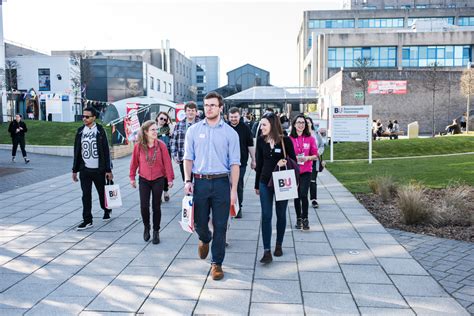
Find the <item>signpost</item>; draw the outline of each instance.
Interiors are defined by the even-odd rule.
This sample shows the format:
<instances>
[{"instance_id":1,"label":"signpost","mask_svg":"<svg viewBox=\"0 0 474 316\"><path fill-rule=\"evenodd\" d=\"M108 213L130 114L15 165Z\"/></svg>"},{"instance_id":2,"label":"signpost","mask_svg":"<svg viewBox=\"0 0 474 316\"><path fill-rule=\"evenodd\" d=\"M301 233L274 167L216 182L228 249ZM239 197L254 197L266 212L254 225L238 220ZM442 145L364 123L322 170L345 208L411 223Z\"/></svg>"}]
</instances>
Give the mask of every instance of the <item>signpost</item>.
<instances>
[{"instance_id":1,"label":"signpost","mask_svg":"<svg viewBox=\"0 0 474 316\"><path fill-rule=\"evenodd\" d=\"M330 118L331 145L330 154L331 163L334 161L334 142L369 142L369 164L372 164L372 106L351 106L347 105L345 106L331 107Z\"/></svg>"}]
</instances>

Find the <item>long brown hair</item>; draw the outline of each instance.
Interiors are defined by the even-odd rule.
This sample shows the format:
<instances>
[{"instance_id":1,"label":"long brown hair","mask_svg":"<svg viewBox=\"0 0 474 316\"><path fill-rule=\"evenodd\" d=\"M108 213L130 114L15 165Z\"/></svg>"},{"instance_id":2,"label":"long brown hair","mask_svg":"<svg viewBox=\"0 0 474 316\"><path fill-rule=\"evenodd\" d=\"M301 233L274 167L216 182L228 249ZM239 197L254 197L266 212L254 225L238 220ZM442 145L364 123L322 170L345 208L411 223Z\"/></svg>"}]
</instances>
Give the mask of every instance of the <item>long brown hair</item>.
<instances>
[{"instance_id":1,"label":"long brown hair","mask_svg":"<svg viewBox=\"0 0 474 316\"><path fill-rule=\"evenodd\" d=\"M283 136L283 132L280 121L276 115L272 112L270 112L263 115L262 119L266 119L269 121L270 125L270 130L269 135L265 136L264 137L264 138L267 142L268 138L272 138L275 143L279 143L282 140Z\"/></svg>"},{"instance_id":2,"label":"long brown hair","mask_svg":"<svg viewBox=\"0 0 474 316\"><path fill-rule=\"evenodd\" d=\"M148 120L141 125L140 132L138 136L138 143L142 146L144 150L147 150L148 140L147 135L145 134L145 130L147 133L149 129L152 125L156 125L156 122L152 120Z\"/></svg>"}]
</instances>

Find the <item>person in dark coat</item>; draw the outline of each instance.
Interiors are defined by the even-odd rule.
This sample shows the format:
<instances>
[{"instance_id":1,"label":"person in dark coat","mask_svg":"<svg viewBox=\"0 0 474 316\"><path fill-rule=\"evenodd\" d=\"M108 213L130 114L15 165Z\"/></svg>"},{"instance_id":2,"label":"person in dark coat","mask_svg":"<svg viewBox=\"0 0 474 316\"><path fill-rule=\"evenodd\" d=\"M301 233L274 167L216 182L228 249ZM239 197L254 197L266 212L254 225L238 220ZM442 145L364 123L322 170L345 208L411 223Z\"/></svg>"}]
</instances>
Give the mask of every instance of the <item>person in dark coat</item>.
<instances>
[{"instance_id":1,"label":"person in dark coat","mask_svg":"<svg viewBox=\"0 0 474 316\"><path fill-rule=\"evenodd\" d=\"M13 145L12 150L12 162L15 162L16 154L18 146L19 144L21 149L24 160L26 164L30 162L27 155L25 148L25 134L28 130L26 125L22 118L22 114L15 114L15 120L10 123L8 130L11 136Z\"/></svg>"}]
</instances>

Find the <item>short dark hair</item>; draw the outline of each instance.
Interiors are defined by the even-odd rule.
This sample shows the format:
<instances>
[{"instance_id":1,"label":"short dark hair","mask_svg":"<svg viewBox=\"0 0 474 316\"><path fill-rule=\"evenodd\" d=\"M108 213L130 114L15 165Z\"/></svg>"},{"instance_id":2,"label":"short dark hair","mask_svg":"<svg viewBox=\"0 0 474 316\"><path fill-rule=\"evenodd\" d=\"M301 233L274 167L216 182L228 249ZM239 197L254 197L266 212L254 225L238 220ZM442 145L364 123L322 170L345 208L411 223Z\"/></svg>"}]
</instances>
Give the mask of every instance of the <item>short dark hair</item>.
<instances>
[{"instance_id":1,"label":"short dark hair","mask_svg":"<svg viewBox=\"0 0 474 316\"><path fill-rule=\"evenodd\" d=\"M294 119L292 123L292 126L290 136L294 138L297 138L298 136L295 126L297 120L302 118L303 119L305 123L305 127L303 131L302 135L307 136L311 136L311 133L308 127L307 121L306 120L306 116L303 114L298 114Z\"/></svg>"},{"instance_id":2,"label":"short dark hair","mask_svg":"<svg viewBox=\"0 0 474 316\"><path fill-rule=\"evenodd\" d=\"M197 109L197 105L194 101L190 101L186 103L185 106L185 112L188 108L193 109Z\"/></svg>"},{"instance_id":3,"label":"short dark hair","mask_svg":"<svg viewBox=\"0 0 474 316\"><path fill-rule=\"evenodd\" d=\"M223 98L220 94L214 91L212 91L205 95L207 96L204 97L205 101L206 99L217 98L219 102L219 107L222 107L224 105Z\"/></svg>"},{"instance_id":4,"label":"short dark hair","mask_svg":"<svg viewBox=\"0 0 474 316\"><path fill-rule=\"evenodd\" d=\"M18 115L21 119L23 117L22 114L18 113L16 113L15 116Z\"/></svg>"},{"instance_id":5,"label":"short dark hair","mask_svg":"<svg viewBox=\"0 0 474 316\"><path fill-rule=\"evenodd\" d=\"M89 107L86 107L82 110L84 111L82 112L87 111L91 112L92 116L97 117L97 110L93 107L87 106Z\"/></svg>"},{"instance_id":6,"label":"short dark hair","mask_svg":"<svg viewBox=\"0 0 474 316\"><path fill-rule=\"evenodd\" d=\"M232 114L239 113L240 115L240 109L236 107L232 107L229 109L229 113Z\"/></svg>"},{"instance_id":7,"label":"short dark hair","mask_svg":"<svg viewBox=\"0 0 474 316\"><path fill-rule=\"evenodd\" d=\"M270 112L274 113L274 109L272 108L266 108L265 110L266 112Z\"/></svg>"}]
</instances>

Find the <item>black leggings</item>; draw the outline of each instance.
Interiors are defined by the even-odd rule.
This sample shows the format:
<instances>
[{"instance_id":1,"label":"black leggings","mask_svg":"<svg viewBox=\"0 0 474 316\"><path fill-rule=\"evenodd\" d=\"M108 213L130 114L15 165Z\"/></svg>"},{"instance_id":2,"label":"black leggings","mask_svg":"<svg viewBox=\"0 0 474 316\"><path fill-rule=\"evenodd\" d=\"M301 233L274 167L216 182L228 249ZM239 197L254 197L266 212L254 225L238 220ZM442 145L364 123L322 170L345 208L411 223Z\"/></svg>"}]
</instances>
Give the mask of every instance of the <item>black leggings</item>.
<instances>
[{"instance_id":1,"label":"black leggings","mask_svg":"<svg viewBox=\"0 0 474 316\"><path fill-rule=\"evenodd\" d=\"M17 136L12 138L13 147L12 148L12 157L15 157L16 155L18 145L20 145L23 157L27 157L27 154L25 148L25 139L26 138Z\"/></svg>"},{"instance_id":2,"label":"black leggings","mask_svg":"<svg viewBox=\"0 0 474 316\"><path fill-rule=\"evenodd\" d=\"M141 177L139 177L139 188L140 200L141 214L143 222L145 227L149 229L150 227L150 195L152 196L153 222L153 231L160 231L161 213L161 199L164 187L165 177L161 177L151 181Z\"/></svg>"},{"instance_id":3,"label":"black leggings","mask_svg":"<svg viewBox=\"0 0 474 316\"><path fill-rule=\"evenodd\" d=\"M300 174L300 182L298 188L298 194L299 198L295 199L294 200L295 207L297 218L304 218L302 219L308 218L308 209L309 205L308 198L308 193L311 181L311 174L312 173L308 172L306 173Z\"/></svg>"}]
</instances>

